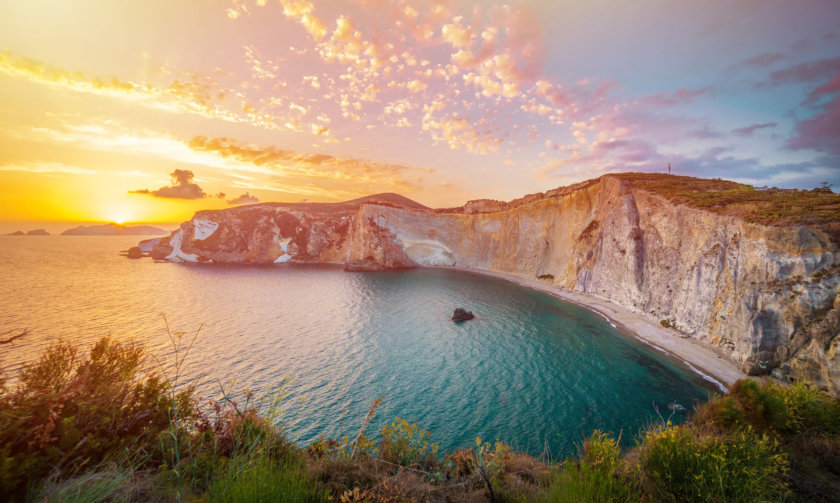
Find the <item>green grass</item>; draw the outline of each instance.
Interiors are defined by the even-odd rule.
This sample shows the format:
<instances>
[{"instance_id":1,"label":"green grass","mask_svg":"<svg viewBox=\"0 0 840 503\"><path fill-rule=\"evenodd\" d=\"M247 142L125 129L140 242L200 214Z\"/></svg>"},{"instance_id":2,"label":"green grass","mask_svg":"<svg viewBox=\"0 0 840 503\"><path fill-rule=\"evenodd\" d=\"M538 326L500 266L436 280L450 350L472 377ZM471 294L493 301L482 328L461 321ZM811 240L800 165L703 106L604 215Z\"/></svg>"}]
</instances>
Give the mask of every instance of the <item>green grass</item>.
<instances>
[{"instance_id":1,"label":"green grass","mask_svg":"<svg viewBox=\"0 0 840 503\"><path fill-rule=\"evenodd\" d=\"M136 493L132 478L132 471L111 467L87 472L79 476L60 482L47 481L41 489L36 499L40 501L71 503L128 502L132 500Z\"/></svg>"},{"instance_id":2,"label":"green grass","mask_svg":"<svg viewBox=\"0 0 840 503\"><path fill-rule=\"evenodd\" d=\"M547 501L553 503L569 503L582 502L603 503L641 501L642 494L632 477L622 473L623 463L617 440L602 432L596 430L583 446L579 461L568 459L554 476L547 490Z\"/></svg>"},{"instance_id":3,"label":"green grass","mask_svg":"<svg viewBox=\"0 0 840 503\"><path fill-rule=\"evenodd\" d=\"M208 494L209 501L216 503L284 502L291 503L317 503L330 501L328 494L313 481L309 479L303 462L299 460L275 460L264 454L253 456L244 456L231 460L224 471L213 481Z\"/></svg>"},{"instance_id":4,"label":"green grass","mask_svg":"<svg viewBox=\"0 0 840 503\"><path fill-rule=\"evenodd\" d=\"M630 182L633 188L640 188L663 196L675 204L684 204L722 214L737 216L751 222L769 225L808 224L830 224L840 221L840 195L818 188L813 190L777 189L759 190L752 186L721 179L709 179L661 174L639 173L620 173L608 175Z\"/></svg>"}]
</instances>

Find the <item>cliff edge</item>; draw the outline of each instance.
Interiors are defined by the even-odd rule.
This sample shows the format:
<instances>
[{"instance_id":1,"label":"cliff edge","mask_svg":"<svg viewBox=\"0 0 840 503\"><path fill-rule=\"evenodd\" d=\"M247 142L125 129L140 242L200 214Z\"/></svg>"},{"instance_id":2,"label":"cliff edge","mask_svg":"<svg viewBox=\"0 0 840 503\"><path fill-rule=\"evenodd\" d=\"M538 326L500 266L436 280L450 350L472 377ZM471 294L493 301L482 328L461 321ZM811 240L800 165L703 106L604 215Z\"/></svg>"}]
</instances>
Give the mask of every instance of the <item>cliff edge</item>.
<instances>
[{"instance_id":1,"label":"cliff edge","mask_svg":"<svg viewBox=\"0 0 840 503\"><path fill-rule=\"evenodd\" d=\"M338 262L350 270L374 270L429 266L445 266L501 272L528 278L540 277L564 289L598 296L645 315L740 362L749 374L773 373L780 379L808 381L840 397L840 196L818 191L762 190L728 181L627 173L611 175L511 201L478 200L457 208L433 210L391 193L335 204L262 204L215 211L201 211L153 248L154 258L176 261L229 263Z\"/></svg>"}]
</instances>

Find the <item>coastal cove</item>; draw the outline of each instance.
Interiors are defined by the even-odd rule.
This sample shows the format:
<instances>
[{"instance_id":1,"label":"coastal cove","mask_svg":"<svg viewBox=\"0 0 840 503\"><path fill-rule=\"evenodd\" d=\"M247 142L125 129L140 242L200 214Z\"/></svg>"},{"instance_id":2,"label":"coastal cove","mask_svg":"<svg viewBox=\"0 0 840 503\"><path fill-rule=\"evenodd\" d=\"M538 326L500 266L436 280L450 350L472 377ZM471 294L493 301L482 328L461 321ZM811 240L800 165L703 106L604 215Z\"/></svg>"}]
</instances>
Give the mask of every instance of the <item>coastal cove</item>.
<instances>
[{"instance_id":1,"label":"coastal cove","mask_svg":"<svg viewBox=\"0 0 840 503\"><path fill-rule=\"evenodd\" d=\"M621 433L629 446L637 430L658 419L654 406L666 417L673 401L689 409L717 389L682 365L616 331L601 315L501 278L478 275L468 271L428 269L349 273L334 265L281 264L265 266L172 264L127 260L118 254L132 239L121 237L49 237L23 244L0 240L1 261L14 266L0 294L8 314L2 328L29 327L33 334L2 356L2 367L9 374L60 337L83 345L109 334L120 340L137 339L166 362L170 345L159 313L164 312L173 331L192 333L203 325L182 381L198 385L201 397L218 397L220 385L238 391L250 389L260 394L282 384L287 395L283 401L285 426L292 438L304 445L323 435L334 438L357 427L373 400L386 396L370 429L374 431L397 416L418 421L446 450L470 445L476 436L502 439L532 454L569 455L577 442L595 428ZM459 326L448 320L455 305L472 309L479 318ZM33 292L27 301L14 303L15 291L28 288ZM37 263L41 273L33 277L30 269ZM686 413L678 412L674 419L680 422Z\"/></svg>"},{"instance_id":2,"label":"coastal cove","mask_svg":"<svg viewBox=\"0 0 840 503\"><path fill-rule=\"evenodd\" d=\"M747 377L738 365L712 349L701 344L695 339L682 336L676 331L664 328L646 315L631 311L607 299L591 295L566 290L549 284L538 279L525 278L512 274L476 269L458 269L476 274L499 278L525 287L543 292L597 313L609 320L618 331L678 360L718 388L720 392L725 392L731 384L740 379ZM440 269L452 269L447 266Z\"/></svg>"}]
</instances>

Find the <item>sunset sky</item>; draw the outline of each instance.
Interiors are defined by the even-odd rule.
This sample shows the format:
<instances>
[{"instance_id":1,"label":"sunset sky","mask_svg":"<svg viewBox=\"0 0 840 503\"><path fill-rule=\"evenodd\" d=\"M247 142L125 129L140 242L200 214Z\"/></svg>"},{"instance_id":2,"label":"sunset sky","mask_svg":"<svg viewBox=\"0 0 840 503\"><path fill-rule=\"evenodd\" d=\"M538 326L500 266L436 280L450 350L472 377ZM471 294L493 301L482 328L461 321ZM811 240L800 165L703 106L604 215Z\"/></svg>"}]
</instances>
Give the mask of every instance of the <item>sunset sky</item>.
<instances>
[{"instance_id":1,"label":"sunset sky","mask_svg":"<svg viewBox=\"0 0 840 503\"><path fill-rule=\"evenodd\" d=\"M840 2L833 0L735 0L711 2L662 0L493 2L489 1L121 0L0 0L0 233L46 222L109 221L179 222L198 210L259 201L336 201L378 192L398 192L430 206L455 206L474 198L509 199L617 171L665 171L669 162L676 174L727 178L756 185L811 188L826 180L840 188Z\"/></svg>"}]
</instances>

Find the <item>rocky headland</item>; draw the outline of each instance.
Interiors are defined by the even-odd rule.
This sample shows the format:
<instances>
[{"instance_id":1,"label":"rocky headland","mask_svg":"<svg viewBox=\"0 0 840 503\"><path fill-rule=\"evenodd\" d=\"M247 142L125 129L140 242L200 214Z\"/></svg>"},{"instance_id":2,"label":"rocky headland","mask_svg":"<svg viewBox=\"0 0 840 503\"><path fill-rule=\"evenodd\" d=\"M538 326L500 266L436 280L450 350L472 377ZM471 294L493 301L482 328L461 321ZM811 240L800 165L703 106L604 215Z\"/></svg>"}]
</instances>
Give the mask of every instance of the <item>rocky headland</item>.
<instances>
[{"instance_id":1,"label":"rocky headland","mask_svg":"<svg viewBox=\"0 0 840 503\"><path fill-rule=\"evenodd\" d=\"M458 208L430 209L396 194L381 194L343 203L260 204L200 213L152 246L151 255L157 259L178 262L249 263L341 263L349 270L374 270L440 266L500 273L542 282L557 289L607 301L662 326L676 336L692 340L739 364L748 374L771 374L786 380L803 380L840 396L840 197L828 191L762 190L728 181L627 173L611 175L511 201L477 200Z\"/></svg>"}]
</instances>

